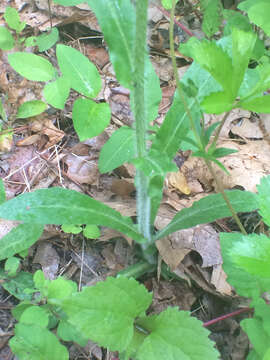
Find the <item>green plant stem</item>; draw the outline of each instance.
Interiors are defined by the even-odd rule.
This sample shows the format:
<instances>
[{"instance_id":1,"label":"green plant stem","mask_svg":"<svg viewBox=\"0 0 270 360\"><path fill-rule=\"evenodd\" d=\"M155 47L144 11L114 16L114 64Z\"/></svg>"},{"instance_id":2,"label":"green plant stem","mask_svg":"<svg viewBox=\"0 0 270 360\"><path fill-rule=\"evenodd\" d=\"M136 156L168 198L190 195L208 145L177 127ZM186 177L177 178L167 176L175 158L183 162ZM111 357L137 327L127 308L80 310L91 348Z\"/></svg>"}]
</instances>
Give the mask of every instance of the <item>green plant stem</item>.
<instances>
[{"instance_id":1,"label":"green plant stem","mask_svg":"<svg viewBox=\"0 0 270 360\"><path fill-rule=\"evenodd\" d=\"M140 278L143 275L149 272L154 272L156 269L156 265L151 264L147 261L141 261L122 270L118 272L117 276L124 276L129 278L132 277L136 279Z\"/></svg>"},{"instance_id":2,"label":"green plant stem","mask_svg":"<svg viewBox=\"0 0 270 360\"><path fill-rule=\"evenodd\" d=\"M136 157L143 157L147 154L146 135L147 129L146 125L147 121L146 116L145 93L145 83L144 78L145 68L146 46L147 14L148 4L148 0L141 1L136 1L136 24L135 35L134 58L134 75L133 73L134 88L133 92L134 98L135 133L136 141L135 139L136 147ZM150 225L151 209L150 197L148 195L148 187L149 183L148 179L142 171L137 170L136 177L137 203L137 217L139 230L148 241L143 247L146 248L151 242L151 229Z\"/></svg>"},{"instance_id":3,"label":"green plant stem","mask_svg":"<svg viewBox=\"0 0 270 360\"><path fill-rule=\"evenodd\" d=\"M228 207L231 212L232 216L237 224L242 234L247 235L247 233L240 220L237 214L231 204L224 190L224 189L223 185L218 177L217 177L215 172L210 161L206 159L205 158L205 162L210 172L216 183L218 190L221 194Z\"/></svg>"},{"instance_id":4,"label":"green plant stem","mask_svg":"<svg viewBox=\"0 0 270 360\"><path fill-rule=\"evenodd\" d=\"M222 120L217 130L213 140L210 146L212 147L212 146L216 147L217 141L218 139L223 126L224 126L226 120L230 113L230 111L229 111L227 112L226 112L222 119Z\"/></svg>"},{"instance_id":5,"label":"green plant stem","mask_svg":"<svg viewBox=\"0 0 270 360\"><path fill-rule=\"evenodd\" d=\"M188 105L185 99L184 95L179 79L176 62L174 47L173 33L174 19L175 7L177 0L173 0L172 3L171 13L170 20L170 29L169 33L170 37L170 51L175 79L176 79L178 93L182 101L186 112L189 119L191 128L195 136L198 143L202 147L200 136L198 134ZM247 234L237 214L233 208L229 200L224 191L223 185L219 179L216 175L214 170L210 161L206 159L204 159L207 166L217 185L218 190L221 194L228 207L231 212L233 217L242 233L246 235ZM212 144L216 143L221 130L230 112L227 112L224 116L217 132L214 139Z\"/></svg>"}]
</instances>

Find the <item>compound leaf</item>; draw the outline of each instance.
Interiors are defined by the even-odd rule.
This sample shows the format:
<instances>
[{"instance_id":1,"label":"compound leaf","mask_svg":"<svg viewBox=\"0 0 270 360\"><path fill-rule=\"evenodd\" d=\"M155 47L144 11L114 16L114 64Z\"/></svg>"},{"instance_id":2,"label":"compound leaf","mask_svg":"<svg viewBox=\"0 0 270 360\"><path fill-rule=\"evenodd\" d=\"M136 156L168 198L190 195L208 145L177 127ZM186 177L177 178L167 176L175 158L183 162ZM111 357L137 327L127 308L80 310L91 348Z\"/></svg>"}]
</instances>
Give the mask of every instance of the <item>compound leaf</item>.
<instances>
[{"instance_id":1,"label":"compound leaf","mask_svg":"<svg viewBox=\"0 0 270 360\"><path fill-rule=\"evenodd\" d=\"M47 81L52 80L55 76L55 69L49 61L42 57L31 53L21 52L14 52L16 53L9 54L8 57L9 64L22 76L29 80L36 81Z\"/></svg>"},{"instance_id":2,"label":"compound leaf","mask_svg":"<svg viewBox=\"0 0 270 360\"><path fill-rule=\"evenodd\" d=\"M88 97L96 97L101 89L101 78L97 69L94 64L89 61L82 53L75 49L69 46L58 44L56 48L56 54L59 66L63 76L69 80L71 88L84 95Z\"/></svg>"},{"instance_id":3,"label":"compound leaf","mask_svg":"<svg viewBox=\"0 0 270 360\"><path fill-rule=\"evenodd\" d=\"M189 312L184 311L180 311L176 308L170 307L158 315L149 316L138 320L139 325L145 329L150 333L144 341L137 354L136 359L141 360L163 360L165 357L172 360L184 359L189 360L199 360L204 359L215 360L219 358L219 354L208 337L209 331L202 327L201 322L195 318L190 316ZM194 346L193 341L196 337L196 346Z\"/></svg>"},{"instance_id":4,"label":"compound leaf","mask_svg":"<svg viewBox=\"0 0 270 360\"><path fill-rule=\"evenodd\" d=\"M24 221L25 223L48 224L57 224L59 225L68 223L76 225L87 224L103 225L122 232L137 241L142 242L144 239L135 226L130 218L122 216L119 212L88 196L72 190L54 187L49 189L41 189L31 193L25 193L4 203L0 207L0 217L6 219Z\"/></svg>"},{"instance_id":5,"label":"compound leaf","mask_svg":"<svg viewBox=\"0 0 270 360\"><path fill-rule=\"evenodd\" d=\"M74 294L71 298L62 301L61 305L69 317L69 321L86 337L113 351L115 350L122 351L127 347L131 340L133 335L133 323L136 317L144 313L149 306L152 300L152 296L143 285L141 285L132 278L128 279L124 277L113 278L109 277L106 281L97 283L96 286L86 287L79 293Z\"/></svg>"},{"instance_id":6,"label":"compound leaf","mask_svg":"<svg viewBox=\"0 0 270 360\"><path fill-rule=\"evenodd\" d=\"M208 223L220 218L231 216L231 213L226 204L221 194L212 194L196 202L189 208L185 208L177 213L171 222L163 229L156 234L155 239L159 239L172 233L178 230L189 228L201 224ZM258 208L257 198L255 194L245 191L233 190L226 192L232 206L236 212L247 211L252 211Z\"/></svg>"}]
</instances>

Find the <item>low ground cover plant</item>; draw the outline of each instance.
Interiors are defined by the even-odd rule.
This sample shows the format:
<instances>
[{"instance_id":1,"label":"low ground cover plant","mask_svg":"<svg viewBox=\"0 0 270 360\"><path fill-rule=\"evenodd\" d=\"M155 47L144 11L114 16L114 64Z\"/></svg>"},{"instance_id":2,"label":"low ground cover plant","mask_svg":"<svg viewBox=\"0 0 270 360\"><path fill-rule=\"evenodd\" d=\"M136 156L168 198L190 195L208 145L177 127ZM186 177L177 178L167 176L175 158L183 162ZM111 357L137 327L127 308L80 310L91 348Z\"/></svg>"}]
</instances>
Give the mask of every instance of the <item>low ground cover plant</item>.
<instances>
[{"instance_id":1,"label":"low ground cover plant","mask_svg":"<svg viewBox=\"0 0 270 360\"><path fill-rule=\"evenodd\" d=\"M137 219L136 223L104 204L84 194L61 188L42 189L5 201L3 183L0 192L0 218L22 222L1 239L1 260L6 259L7 281L3 286L22 301L12 312L17 321L15 335L10 341L11 350L21 359L68 359L68 351L58 340L73 341L83 346L88 338L113 351L119 351L121 359L157 360L166 358L177 359L218 359L219 355L201 322L186 312L171 307L157 315L146 315L153 296L134 279L121 276L104 281L78 292L76 284L62 277L49 282L39 270L33 277L26 273L18 273L27 291L14 291L10 285L18 267L15 254L22 254L39 239L45 224L61 225L68 231L82 231L82 225L98 232L97 226L105 226L119 231L139 244L146 263L153 265L158 260L154 242L176 231L233 215L242 233L221 234L222 251L224 258L224 267L231 283L240 295L250 297L255 310L254 317L241 322L253 346L247 359L270 359L269 307L262 296L270 287L270 275L268 265L270 254L269 238L265 235L247 234L237 216L237 212L259 210L265 224L270 225L269 203L270 177L263 178L258 188L258 195L240 190L224 191L214 171L213 163L227 171L218 159L232 153L231 149L217 147L218 136L231 109L240 108L256 112L270 112L269 95L264 93L270 88L270 66L264 47L246 17L238 13L225 14L229 19L224 37L217 41L205 39L200 41L194 37L180 47L180 51L195 60L180 82L175 64L173 37L173 18L176 1L164 1L165 6L171 8L171 54L177 82L177 88L172 105L159 129L153 129L151 123L157 116L161 93L158 78L149 59L146 43L147 13L148 1L137 1L135 6L130 0L88 0L87 2L96 15L108 46L111 60L119 83L130 90L131 106L134 116L133 126L121 128L114 132L101 151L98 167L102 173L111 171L128 161L136 166L136 187ZM46 103L40 99L20 107L17 116L22 118L36 115L44 111L48 104L58 109L63 109L72 88L81 95L73 104L72 117L75 129L81 141L100 134L110 122L110 110L108 104L95 100L101 88L101 78L96 68L81 52L60 43L56 46L57 68L42 56L23 52L15 52L8 55L9 64L21 75L29 80L45 82L43 94ZM179 212L165 228L156 232L153 224L162 198L163 183L166 173L177 169L173 159L183 142L188 143L195 156L202 157L216 180L220 193L209 195ZM265 1L258 1L259 9L247 0L239 4L239 8L247 12L250 20L267 32L269 27L257 14L258 9L262 12L268 7ZM216 25L210 23L208 12L212 7L203 1L205 34L210 38L216 31ZM207 128L204 123L203 113L224 114L223 120ZM234 17L245 18L243 27L239 27ZM257 66L249 68L250 61L256 59ZM71 5L75 2L61 0L62 5ZM49 331L57 327L57 335ZM196 337L196 347L192 340Z\"/></svg>"}]
</instances>

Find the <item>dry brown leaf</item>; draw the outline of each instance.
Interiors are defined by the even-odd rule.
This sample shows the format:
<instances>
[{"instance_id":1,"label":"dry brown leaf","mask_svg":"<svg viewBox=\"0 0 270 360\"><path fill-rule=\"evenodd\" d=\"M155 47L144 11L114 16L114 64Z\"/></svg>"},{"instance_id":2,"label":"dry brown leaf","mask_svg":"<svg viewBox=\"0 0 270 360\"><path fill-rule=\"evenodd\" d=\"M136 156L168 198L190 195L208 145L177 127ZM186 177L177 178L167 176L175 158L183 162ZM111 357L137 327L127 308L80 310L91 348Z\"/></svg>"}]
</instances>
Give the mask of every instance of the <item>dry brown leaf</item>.
<instances>
[{"instance_id":1,"label":"dry brown leaf","mask_svg":"<svg viewBox=\"0 0 270 360\"><path fill-rule=\"evenodd\" d=\"M74 154L68 154L62 161L69 167L66 173L68 177L77 182L81 184L93 184L97 182L99 177L99 174L97 160L91 160L90 156L78 156Z\"/></svg>"},{"instance_id":2,"label":"dry brown leaf","mask_svg":"<svg viewBox=\"0 0 270 360\"><path fill-rule=\"evenodd\" d=\"M191 191L188 185L184 174L179 170L178 172L172 172L167 175L168 187L174 189L175 189L186 195L189 195Z\"/></svg>"},{"instance_id":3,"label":"dry brown leaf","mask_svg":"<svg viewBox=\"0 0 270 360\"><path fill-rule=\"evenodd\" d=\"M218 292L225 295L231 296L232 294L232 288L228 282L227 281L227 276L225 272L223 271L221 263L217 265L214 265L213 268L211 279L211 284L213 284Z\"/></svg>"},{"instance_id":4,"label":"dry brown leaf","mask_svg":"<svg viewBox=\"0 0 270 360\"><path fill-rule=\"evenodd\" d=\"M35 256L33 260L33 263L37 263L41 265L43 271L46 278L50 280L54 280L56 278L58 270L60 259L58 254L51 243L43 241L38 245Z\"/></svg>"},{"instance_id":5,"label":"dry brown leaf","mask_svg":"<svg viewBox=\"0 0 270 360\"><path fill-rule=\"evenodd\" d=\"M43 134L47 136L48 136L49 140L46 145L46 149L56 144L61 141L65 134L62 130L60 130L53 124L52 120L48 119L44 119L41 117L39 117L38 120L33 121L30 125L30 129L34 132L38 132L39 134Z\"/></svg>"}]
</instances>

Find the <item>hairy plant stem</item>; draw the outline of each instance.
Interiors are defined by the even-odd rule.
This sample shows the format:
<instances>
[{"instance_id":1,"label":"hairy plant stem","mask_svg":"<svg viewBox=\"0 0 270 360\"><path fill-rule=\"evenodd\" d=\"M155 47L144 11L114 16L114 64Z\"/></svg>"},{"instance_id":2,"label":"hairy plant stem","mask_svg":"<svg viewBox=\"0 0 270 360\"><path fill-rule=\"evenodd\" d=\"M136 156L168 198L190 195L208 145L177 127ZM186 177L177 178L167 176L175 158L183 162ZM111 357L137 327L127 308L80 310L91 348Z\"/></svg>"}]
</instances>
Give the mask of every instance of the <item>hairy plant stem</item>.
<instances>
[{"instance_id":1,"label":"hairy plant stem","mask_svg":"<svg viewBox=\"0 0 270 360\"><path fill-rule=\"evenodd\" d=\"M169 41L170 39L170 52L171 56L174 75L177 85L177 90L182 101L186 112L189 119L191 128L199 145L202 146L200 137L196 130L196 129L189 107L187 103L182 89L180 83L177 68L175 55L173 33L174 19L175 7L177 0L173 0L172 3L170 22ZM242 233L246 235L247 234L238 216L230 202L224 190L223 184L220 180L216 175L211 163L210 160L204 159L206 165L214 179L217 185L218 190L221 194L228 207L231 212L232 216L237 224ZM224 116L219 127L212 144L216 144L218 137L223 126L230 112L227 112Z\"/></svg>"},{"instance_id":2,"label":"hairy plant stem","mask_svg":"<svg viewBox=\"0 0 270 360\"><path fill-rule=\"evenodd\" d=\"M145 100L145 84L144 77L145 69L146 47L147 14L148 4L148 0L139 1L136 1L136 23L135 34L134 57L134 72L133 76L134 86L133 92L134 100L135 134L136 140L135 139L136 147L136 157L144 157L147 153L146 135L147 129L146 109ZM146 250L151 242L151 228L150 224L151 212L151 206L150 199L148 192L149 181L145 174L140 170L138 169L136 173L137 206L137 218L139 230L147 240L147 242L141 246Z\"/></svg>"}]
</instances>

